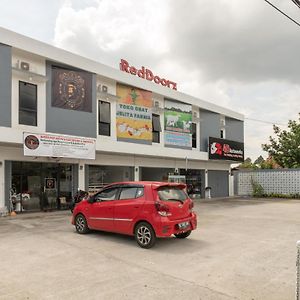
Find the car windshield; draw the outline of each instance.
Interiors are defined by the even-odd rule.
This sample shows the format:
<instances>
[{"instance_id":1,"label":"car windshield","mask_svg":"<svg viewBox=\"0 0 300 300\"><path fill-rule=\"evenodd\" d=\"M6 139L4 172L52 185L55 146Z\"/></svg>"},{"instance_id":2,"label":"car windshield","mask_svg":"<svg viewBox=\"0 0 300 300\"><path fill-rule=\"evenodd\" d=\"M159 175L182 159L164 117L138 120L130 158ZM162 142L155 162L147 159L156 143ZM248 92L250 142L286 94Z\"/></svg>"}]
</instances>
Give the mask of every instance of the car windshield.
<instances>
[{"instance_id":1,"label":"car windshield","mask_svg":"<svg viewBox=\"0 0 300 300\"><path fill-rule=\"evenodd\" d=\"M169 201L178 201L182 202L186 200L187 199L187 195L184 190L181 189L176 187L168 186L163 186L165 187L160 187L158 190L158 195L160 199L160 200Z\"/></svg>"}]
</instances>

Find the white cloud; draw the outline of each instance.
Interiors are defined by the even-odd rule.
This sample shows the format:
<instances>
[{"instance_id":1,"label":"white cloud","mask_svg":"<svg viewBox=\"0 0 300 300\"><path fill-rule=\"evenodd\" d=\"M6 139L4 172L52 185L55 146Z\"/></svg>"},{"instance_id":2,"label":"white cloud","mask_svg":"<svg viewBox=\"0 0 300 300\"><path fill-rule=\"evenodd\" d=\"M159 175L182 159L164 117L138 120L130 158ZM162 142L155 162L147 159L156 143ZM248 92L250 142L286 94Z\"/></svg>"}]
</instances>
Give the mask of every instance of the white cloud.
<instances>
[{"instance_id":1,"label":"white cloud","mask_svg":"<svg viewBox=\"0 0 300 300\"><path fill-rule=\"evenodd\" d=\"M137 66L145 65L162 76L178 83L179 90L225 107L244 113L248 118L274 122L287 123L288 118L295 119L299 110L298 97L300 90L298 82L298 73L300 62L297 58L300 45L299 28L261 0L255 0L248 2L219 0L215 1L207 0L198 1L194 0L159 1L119 0L112 1L106 0L65 1L57 16L54 41L57 46L73 51L117 68L120 58L125 58ZM273 134L272 124L245 120L245 140L246 154L254 159L262 153L261 144L268 142L268 136ZM296 19L298 11L292 3L273 1Z\"/></svg>"}]
</instances>

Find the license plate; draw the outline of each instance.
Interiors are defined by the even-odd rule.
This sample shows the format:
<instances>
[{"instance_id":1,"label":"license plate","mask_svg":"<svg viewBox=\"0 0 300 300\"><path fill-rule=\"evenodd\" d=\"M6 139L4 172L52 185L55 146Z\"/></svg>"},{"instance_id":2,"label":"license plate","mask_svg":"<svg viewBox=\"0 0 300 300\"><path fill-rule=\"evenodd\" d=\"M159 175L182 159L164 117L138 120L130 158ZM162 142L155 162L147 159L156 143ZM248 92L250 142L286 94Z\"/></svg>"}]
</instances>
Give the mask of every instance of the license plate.
<instances>
[{"instance_id":1,"label":"license plate","mask_svg":"<svg viewBox=\"0 0 300 300\"><path fill-rule=\"evenodd\" d=\"M184 229L188 227L189 226L189 222L183 222L178 224L179 229Z\"/></svg>"}]
</instances>

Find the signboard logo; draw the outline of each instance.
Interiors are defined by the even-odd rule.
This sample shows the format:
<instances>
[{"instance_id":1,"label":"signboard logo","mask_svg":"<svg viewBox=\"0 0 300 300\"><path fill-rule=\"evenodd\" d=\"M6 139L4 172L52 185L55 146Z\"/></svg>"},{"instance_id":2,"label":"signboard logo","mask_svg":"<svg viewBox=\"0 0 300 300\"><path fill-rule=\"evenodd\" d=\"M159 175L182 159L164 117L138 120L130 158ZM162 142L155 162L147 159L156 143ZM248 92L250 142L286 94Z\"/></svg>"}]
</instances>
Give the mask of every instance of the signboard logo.
<instances>
[{"instance_id":1,"label":"signboard logo","mask_svg":"<svg viewBox=\"0 0 300 300\"><path fill-rule=\"evenodd\" d=\"M38 148L39 146L39 139L34 135L28 135L25 139L24 143L27 148L31 150L34 150Z\"/></svg>"},{"instance_id":2,"label":"signboard logo","mask_svg":"<svg viewBox=\"0 0 300 300\"><path fill-rule=\"evenodd\" d=\"M244 143L237 142L223 139L210 137L209 140L209 158L212 159L225 160L240 161L244 161Z\"/></svg>"},{"instance_id":3,"label":"signboard logo","mask_svg":"<svg viewBox=\"0 0 300 300\"><path fill-rule=\"evenodd\" d=\"M57 188L56 187L56 182L55 178L45 178L45 189L49 190Z\"/></svg>"},{"instance_id":4,"label":"signboard logo","mask_svg":"<svg viewBox=\"0 0 300 300\"><path fill-rule=\"evenodd\" d=\"M149 81L152 81L157 84L170 88L174 90L177 90L177 83L174 82L160 77L156 75L154 75L152 71L148 69L143 66L139 69L135 68L134 66L130 66L128 62L124 59L121 59L120 66L120 70L135 76L145 79Z\"/></svg>"}]
</instances>

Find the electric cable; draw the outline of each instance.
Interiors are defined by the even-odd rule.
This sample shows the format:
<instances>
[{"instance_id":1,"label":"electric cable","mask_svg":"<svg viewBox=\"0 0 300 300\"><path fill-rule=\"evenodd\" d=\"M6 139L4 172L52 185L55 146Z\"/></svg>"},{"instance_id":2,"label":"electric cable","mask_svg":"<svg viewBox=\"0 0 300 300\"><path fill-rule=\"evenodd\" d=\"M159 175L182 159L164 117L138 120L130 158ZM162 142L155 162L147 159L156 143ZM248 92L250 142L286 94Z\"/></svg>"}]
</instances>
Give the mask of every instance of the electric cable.
<instances>
[{"instance_id":1,"label":"electric cable","mask_svg":"<svg viewBox=\"0 0 300 300\"><path fill-rule=\"evenodd\" d=\"M248 120L258 122L269 124L275 125L273 124L282 126L286 126L289 124L285 124L278 122L274 122L261 120L247 117L245 117L245 120Z\"/></svg>"},{"instance_id":2,"label":"electric cable","mask_svg":"<svg viewBox=\"0 0 300 300\"><path fill-rule=\"evenodd\" d=\"M263 0L267 3L282 14L290 20L300 27L300 23L297 22L297 21L290 17L285 13L278 8L270 2L267 0ZM293 0L291 1L295 2Z\"/></svg>"},{"instance_id":3,"label":"electric cable","mask_svg":"<svg viewBox=\"0 0 300 300\"><path fill-rule=\"evenodd\" d=\"M292 0L293 3L299 8L300 8L300 1L298 0Z\"/></svg>"}]
</instances>

